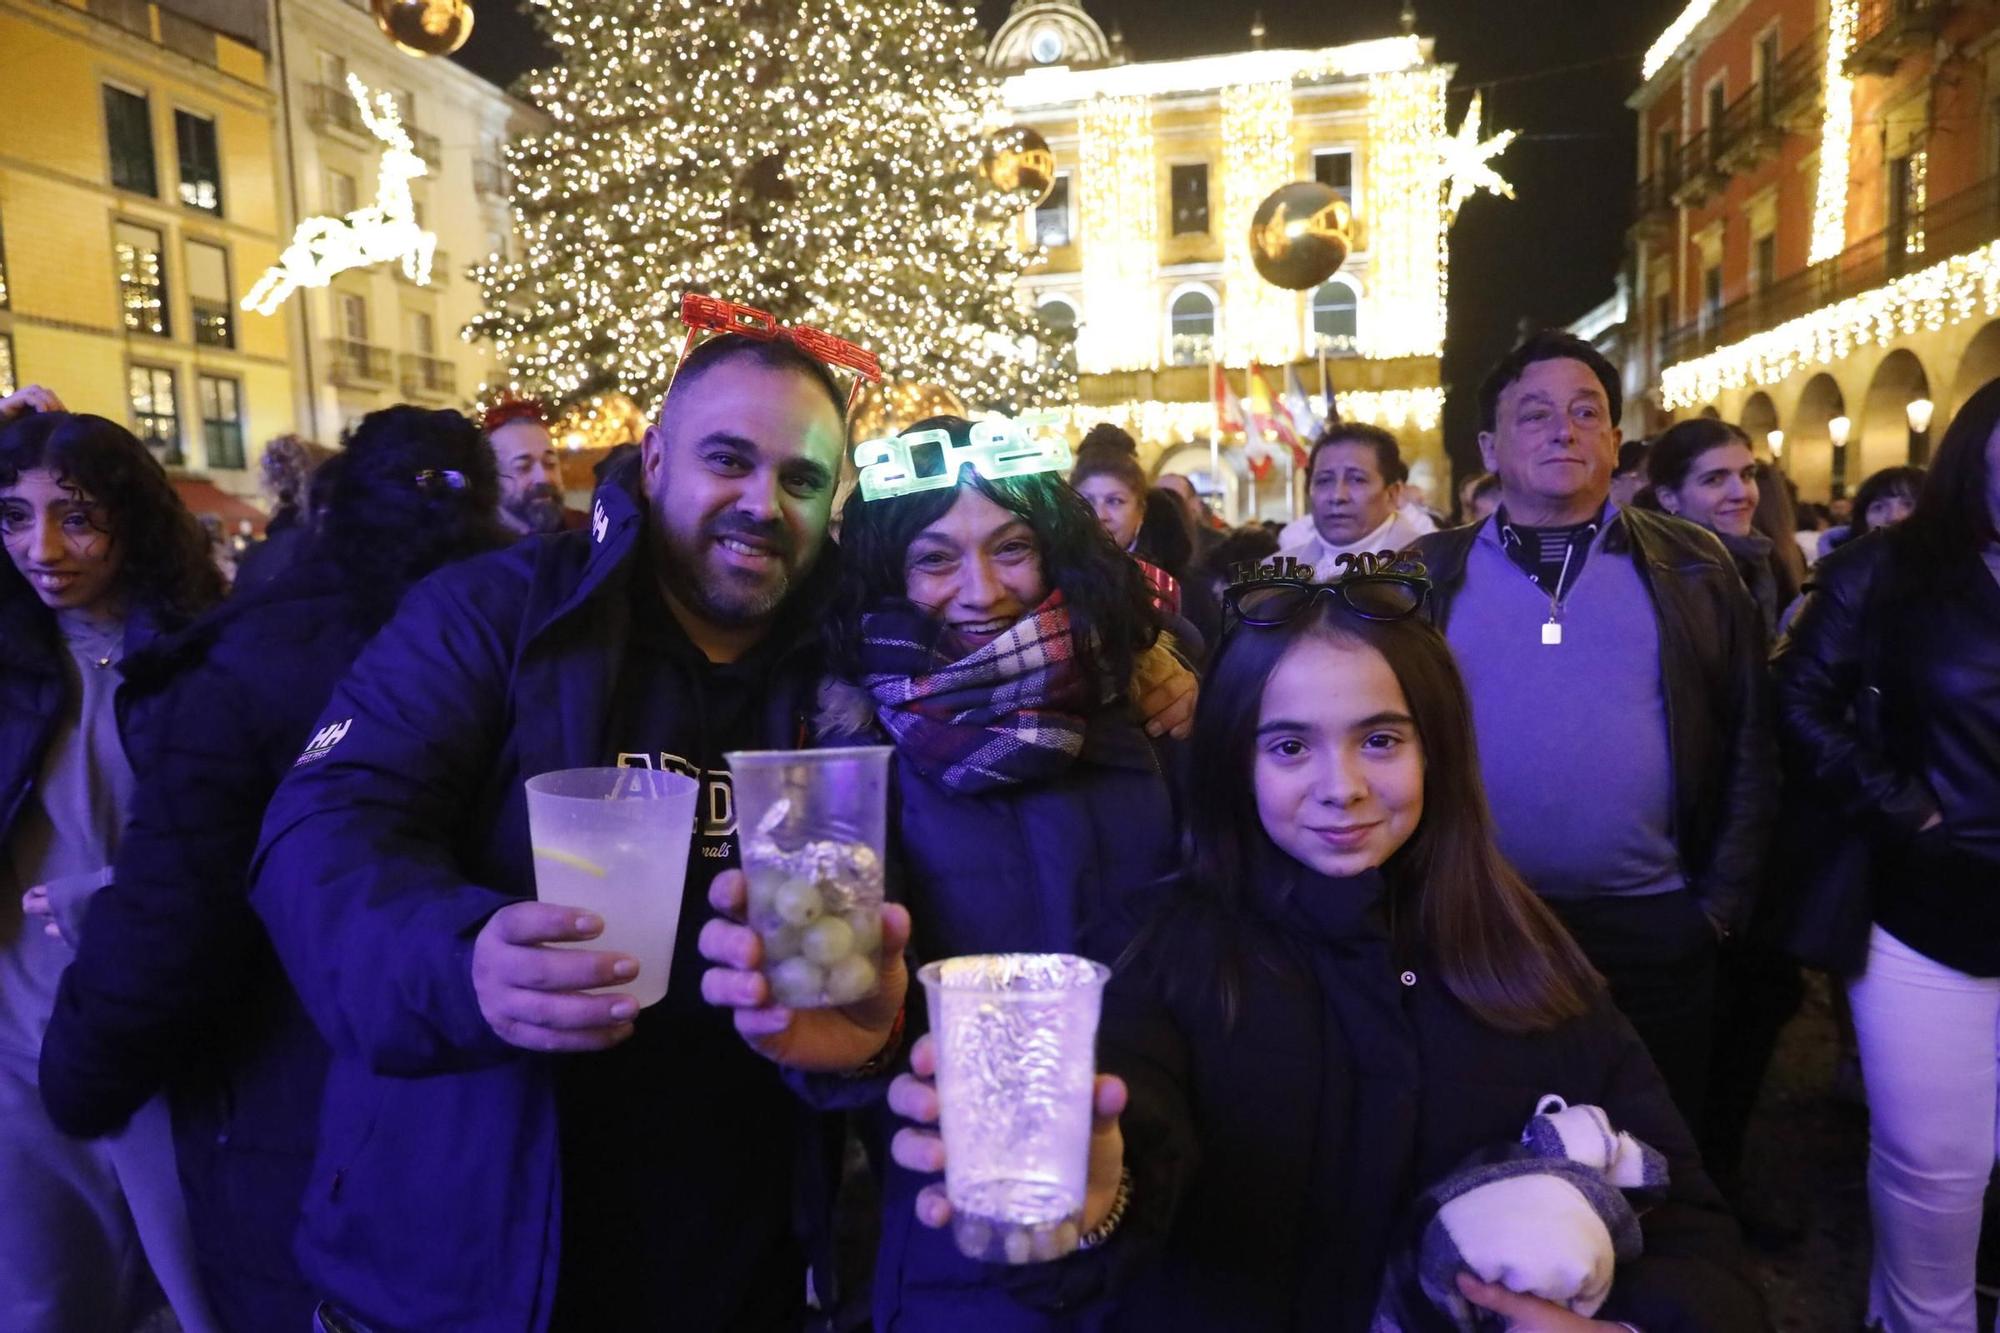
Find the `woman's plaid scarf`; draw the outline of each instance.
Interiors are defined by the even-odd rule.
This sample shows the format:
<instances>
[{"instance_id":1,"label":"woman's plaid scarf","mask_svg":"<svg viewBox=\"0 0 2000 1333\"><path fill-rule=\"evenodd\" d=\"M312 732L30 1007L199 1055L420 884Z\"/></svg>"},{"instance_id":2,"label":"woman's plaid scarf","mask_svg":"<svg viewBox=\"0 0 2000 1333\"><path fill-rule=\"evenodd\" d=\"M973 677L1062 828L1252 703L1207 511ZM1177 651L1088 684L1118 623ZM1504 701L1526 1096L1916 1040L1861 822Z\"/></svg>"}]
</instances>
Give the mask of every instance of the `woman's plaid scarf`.
<instances>
[{"instance_id":1,"label":"woman's plaid scarf","mask_svg":"<svg viewBox=\"0 0 2000 1333\"><path fill-rule=\"evenodd\" d=\"M899 755L927 777L956 792L975 793L1050 779L1063 773L1082 750L1090 694L1071 631L1071 621L1060 592L1053 592L1042 605L995 639L954 662L938 647L939 627L934 619L912 608L872 612L863 619L863 681L876 702L878 717L895 742Z\"/></svg>"}]
</instances>

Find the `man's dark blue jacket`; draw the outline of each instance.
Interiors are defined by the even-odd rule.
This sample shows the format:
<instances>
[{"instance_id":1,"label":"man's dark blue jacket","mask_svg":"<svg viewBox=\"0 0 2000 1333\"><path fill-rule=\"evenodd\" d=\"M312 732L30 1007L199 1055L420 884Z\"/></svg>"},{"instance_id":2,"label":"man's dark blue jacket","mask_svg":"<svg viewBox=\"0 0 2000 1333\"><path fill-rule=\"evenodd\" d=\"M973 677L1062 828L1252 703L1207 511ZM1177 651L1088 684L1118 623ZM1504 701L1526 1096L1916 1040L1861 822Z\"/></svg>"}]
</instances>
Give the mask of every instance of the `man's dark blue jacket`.
<instances>
[{"instance_id":1,"label":"man's dark blue jacket","mask_svg":"<svg viewBox=\"0 0 2000 1333\"><path fill-rule=\"evenodd\" d=\"M556 1071L562 1058L532 1054L502 1043L482 1018L470 977L474 936L497 908L535 893L522 782L540 772L607 763L607 721L630 630L631 579L651 577L635 468L622 469L598 488L590 528L516 546L442 570L413 589L334 696L267 815L252 899L303 1002L334 1051L298 1248L305 1275L346 1310L384 1333L536 1333L551 1320L563 1231ZM656 1201L687 1218L685 1242L659 1257L655 1286L672 1294L650 1327L723 1330L770 1275L743 1236L749 1199L689 1196ZM713 1030L691 1021L674 1030L690 1113L702 1116L718 1179L741 1162L737 1123L768 1118L769 1103L746 1108L744 1097L786 1097L783 1085L715 1012ZM761 706L760 744L793 747L803 739L820 658L810 632L785 650ZM660 660L661 686L695 697L686 662ZM825 560L794 596L818 596L831 563ZM764 1144L764 1152L790 1155L792 1144Z\"/></svg>"}]
</instances>

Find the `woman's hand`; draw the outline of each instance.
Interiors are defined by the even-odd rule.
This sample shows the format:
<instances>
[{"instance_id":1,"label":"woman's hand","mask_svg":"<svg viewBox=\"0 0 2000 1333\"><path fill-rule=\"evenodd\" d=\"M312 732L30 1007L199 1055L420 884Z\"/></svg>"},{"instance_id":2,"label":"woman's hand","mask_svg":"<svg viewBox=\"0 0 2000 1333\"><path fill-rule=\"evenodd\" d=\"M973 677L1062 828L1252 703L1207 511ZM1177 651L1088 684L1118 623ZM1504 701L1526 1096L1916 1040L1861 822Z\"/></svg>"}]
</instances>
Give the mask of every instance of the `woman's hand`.
<instances>
[{"instance_id":1,"label":"woman's hand","mask_svg":"<svg viewBox=\"0 0 2000 1333\"><path fill-rule=\"evenodd\" d=\"M1604 1333L1610 1331L1629 1333L1629 1325L1595 1320L1576 1314L1546 1300L1513 1292L1506 1287L1481 1281L1469 1273L1460 1273L1458 1280L1459 1291L1471 1303L1506 1318L1509 1333Z\"/></svg>"},{"instance_id":2,"label":"woman's hand","mask_svg":"<svg viewBox=\"0 0 2000 1333\"><path fill-rule=\"evenodd\" d=\"M63 941L64 937L54 914L53 904L46 886L38 885L26 891L22 896L21 903L24 914L32 918L42 918L42 930L52 940Z\"/></svg>"},{"instance_id":3,"label":"woman's hand","mask_svg":"<svg viewBox=\"0 0 2000 1333\"><path fill-rule=\"evenodd\" d=\"M0 398L0 423L29 412L59 412L65 410L64 404L53 391L39 385L22 386L16 393Z\"/></svg>"},{"instance_id":4,"label":"woman's hand","mask_svg":"<svg viewBox=\"0 0 2000 1333\"><path fill-rule=\"evenodd\" d=\"M735 1028L751 1047L776 1063L808 1072L843 1073L861 1068L883 1052L895 1031L909 988L904 956L911 929L907 909L890 903L882 911L882 968L877 993L840 1008L794 1010L773 1004L768 981L759 969L763 960L763 942L746 921L748 881L741 869L719 874L710 887L709 900L719 915L704 926L698 943L703 957L716 965L702 975L702 995L710 1005L733 1010Z\"/></svg>"},{"instance_id":5,"label":"woman's hand","mask_svg":"<svg viewBox=\"0 0 2000 1333\"><path fill-rule=\"evenodd\" d=\"M1199 687L1197 676L1164 647L1157 645L1140 658L1135 670L1132 693L1135 707L1149 736L1186 740L1192 733Z\"/></svg>"},{"instance_id":6,"label":"woman's hand","mask_svg":"<svg viewBox=\"0 0 2000 1333\"><path fill-rule=\"evenodd\" d=\"M936 1062L934 1039L927 1033L912 1048L909 1073L898 1076L891 1085L888 1099L891 1109L922 1128L908 1127L898 1130L891 1144L893 1159L908 1170L924 1174L942 1173L946 1162L942 1137L929 1128L938 1122L939 1102L934 1083ZM1102 1224L1115 1202L1125 1162L1119 1118L1127 1103L1127 1090L1122 1080L1110 1075L1097 1075L1093 1096L1093 1121L1082 1229L1086 1234ZM917 1220L930 1228L943 1228L950 1220L951 1208L941 1181L924 1187L915 1202Z\"/></svg>"}]
</instances>

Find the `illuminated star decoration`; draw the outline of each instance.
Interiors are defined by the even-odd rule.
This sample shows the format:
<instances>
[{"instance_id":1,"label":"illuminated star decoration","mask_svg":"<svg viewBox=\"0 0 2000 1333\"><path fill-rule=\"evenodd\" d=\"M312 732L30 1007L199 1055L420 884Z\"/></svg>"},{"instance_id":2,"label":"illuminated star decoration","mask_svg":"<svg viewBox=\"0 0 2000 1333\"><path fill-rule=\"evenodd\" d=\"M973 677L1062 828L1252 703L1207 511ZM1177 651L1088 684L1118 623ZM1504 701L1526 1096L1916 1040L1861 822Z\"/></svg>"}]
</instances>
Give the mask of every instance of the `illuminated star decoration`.
<instances>
[{"instance_id":1,"label":"illuminated star decoration","mask_svg":"<svg viewBox=\"0 0 2000 1333\"><path fill-rule=\"evenodd\" d=\"M1474 194L1483 190L1511 200L1516 196L1513 186L1494 169L1491 162L1506 150L1517 137L1517 131L1509 130L1482 141L1483 97L1476 92L1456 134L1439 141L1440 176L1449 191L1445 207L1447 225L1454 221L1462 204Z\"/></svg>"}]
</instances>

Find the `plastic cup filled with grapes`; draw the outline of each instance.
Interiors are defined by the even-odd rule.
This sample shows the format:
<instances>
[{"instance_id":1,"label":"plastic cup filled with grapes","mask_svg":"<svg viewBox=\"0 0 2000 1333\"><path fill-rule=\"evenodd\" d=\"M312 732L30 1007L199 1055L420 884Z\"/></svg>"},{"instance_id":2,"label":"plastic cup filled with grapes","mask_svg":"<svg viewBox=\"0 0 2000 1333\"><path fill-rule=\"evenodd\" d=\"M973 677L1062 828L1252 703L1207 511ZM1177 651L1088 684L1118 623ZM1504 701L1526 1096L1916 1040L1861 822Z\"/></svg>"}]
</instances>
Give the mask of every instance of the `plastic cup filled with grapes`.
<instances>
[{"instance_id":1,"label":"plastic cup filled with grapes","mask_svg":"<svg viewBox=\"0 0 2000 1333\"><path fill-rule=\"evenodd\" d=\"M774 1003L791 1008L839 1007L865 998L878 990L882 967L883 862L890 746L796 751L740 751L727 754L738 817L743 868L748 880L748 921L762 941L765 973Z\"/></svg>"}]
</instances>

